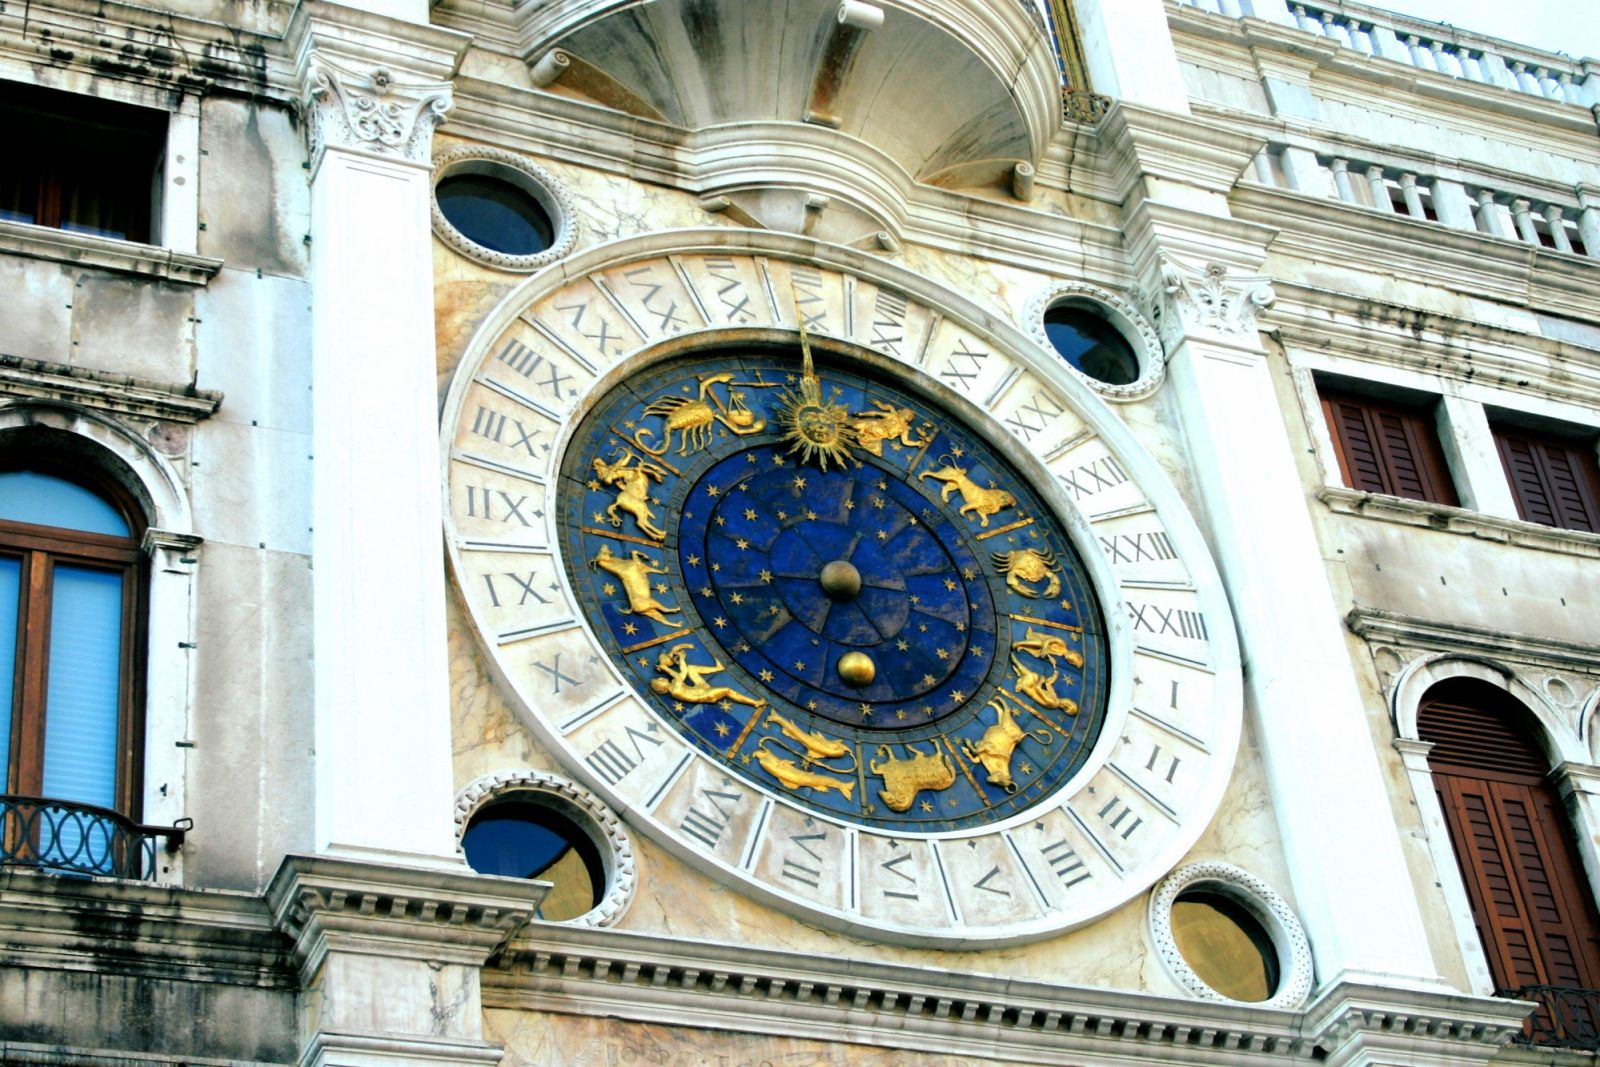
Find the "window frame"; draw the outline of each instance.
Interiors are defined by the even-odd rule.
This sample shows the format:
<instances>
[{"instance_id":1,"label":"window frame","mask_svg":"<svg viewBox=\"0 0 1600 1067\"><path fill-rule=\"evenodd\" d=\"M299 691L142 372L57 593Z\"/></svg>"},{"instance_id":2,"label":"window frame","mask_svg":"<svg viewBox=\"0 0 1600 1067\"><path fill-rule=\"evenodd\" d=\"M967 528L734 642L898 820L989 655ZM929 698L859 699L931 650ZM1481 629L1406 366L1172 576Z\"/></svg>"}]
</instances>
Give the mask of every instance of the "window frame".
<instances>
[{"instance_id":1,"label":"window frame","mask_svg":"<svg viewBox=\"0 0 1600 1067\"><path fill-rule=\"evenodd\" d=\"M1461 500L1445 452L1437 423L1438 399L1431 402L1381 398L1317 378L1315 387L1324 422L1332 444L1342 484L1347 488L1458 508ZM1338 405L1357 408L1371 454L1379 466L1375 485L1358 476L1351 455L1353 443L1349 438L1345 413L1336 409ZM1379 419L1389 419L1388 431L1399 433L1418 482L1420 495L1404 492L1393 439Z\"/></svg>"},{"instance_id":2,"label":"window frame","mask_svg":"<svg viewBox=\"0 0 1600 1067\"><path fill-rule=\"evenodd\" d=\"M142 509L126 489L94 468L63 457L22 450L0 460L0 473L28 470L70 482L108 502L122 517L130 529L126 537L0 519L0 556L21 559L14 680L9 710L11 721L7 774L0 792L44 798L43 788L54 574L57 564L66 564L122 574L114 811L136 822L142 818L145 720L144 707L149 591L149 572L141 542L146 528Z\"/></svg>"},{"instance_id":3,"label":"window frame","mask_svg":"<svg viewBox=\"0 0 1600 1067\"><path fill-rule=\"evenodd\" d=\"M1502 419L1490 419L1490 428L1494 443L1519 519L1525 522L1582 533L1600 533L1600 461L1597 457L1595 435L1591 432L1586 439L1581 433L1555 433L1533 429ZM1544 495L1543 506L1552 514L1552 522L1529 517L1531 500L1525 496L1517 471L1513 469L1512 444L1529 445L1533 469L1529 472L1535 479ZM1573 458L1573 466L1569 468L1578 507L1589 529L1563 520L1571 517L1559 501L1556 489L1551 480L1554 465L1549 454L1553 449Z\"/></svg>"}]
</instances>

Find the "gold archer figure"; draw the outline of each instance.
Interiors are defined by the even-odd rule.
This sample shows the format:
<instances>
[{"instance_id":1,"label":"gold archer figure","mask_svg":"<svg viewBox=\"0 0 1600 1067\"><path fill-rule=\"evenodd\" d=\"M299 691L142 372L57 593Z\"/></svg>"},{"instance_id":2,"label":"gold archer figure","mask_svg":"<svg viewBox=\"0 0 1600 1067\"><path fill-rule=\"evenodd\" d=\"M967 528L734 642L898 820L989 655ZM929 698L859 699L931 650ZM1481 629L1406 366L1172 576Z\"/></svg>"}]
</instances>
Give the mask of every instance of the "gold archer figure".
<instances>
[{"instance_id":1,"label":"gold archer figure","mask_svg":"<svg viewBox=\"0 0 1600 1067\"><path fill-rule=\"evenodd\" d=\"M614 555L608 545L602 544L596 557L589 561L589 568L603 570L617 577L630 604L625 613L644 616L664 625L673 625L664 617L666 613L680 613L681 609L655 601L651 591L650 576L670 573L666 567L655 562L645 552L634 550L627 559Z\"/></svg>"},{"instance_id":2,"label":"gold archer figure","mask_svg":"<svg viewBox=\"0 0 1600 1067\"><path fill-rule=\"evenodd\" d=\"M642 532L654 541L666 541L667 532L654 524L654 514L649 503L650 480L662 481L666 472L660 467L642 459L629 449L619 449L617 458L609 464L597 455L593 461L593 469L600 483L617 490L616 500L605 509L612 527L621 528L623 521L619 511L631 514Z\"/></svg>"},{"instance_id":3,"label":"gold archer figure","mask_svg":"<svg viewBox=\"0 0 1600 1067\"><path fill-rule=\"evenodd\" d=\"M649 684L652 691L661 695L669 695L675 700L685 703L715 704L727 701L762 710L767 706L766 700L749 697L728 686L709 685L705 679L727 668L719 659L709 666L688 663L688 651L696 646L691 642L676 645L658 656L656 670L668 677L652 679Z\"/></svg>"}]
</instances>

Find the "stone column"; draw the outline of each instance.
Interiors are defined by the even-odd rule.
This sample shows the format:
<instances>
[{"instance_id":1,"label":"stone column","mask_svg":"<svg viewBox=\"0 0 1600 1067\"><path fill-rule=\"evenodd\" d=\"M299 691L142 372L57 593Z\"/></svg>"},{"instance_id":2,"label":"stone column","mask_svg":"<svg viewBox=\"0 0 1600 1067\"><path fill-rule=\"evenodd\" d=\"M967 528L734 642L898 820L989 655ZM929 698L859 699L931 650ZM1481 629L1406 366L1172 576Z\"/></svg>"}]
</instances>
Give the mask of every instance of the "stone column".
<instances>
[{"instance_id":1,"label":"stone column","mask_svg":"<svg viewBox=\"0 0 1600 1067\"><path fill-rule=\"evenodd\" d=\"M1580 183L1576 188L1580 211L1578 218L1578 230L1588 256L1600 259L1600 187Z\"/></svg>"},{"instance_id":2,"label":"stone column","mask_svg":"<svg viewBox=\"0 0 1600 1067\"><path fill-rule=\"evenodd\" d=\"M450 78L466 40L462 35L383 19L312 1L297 52L310 149L313 396L313 567L315 754L314 843L317 851L411 863L459 865L455 848L443 569L430 214L431 135L451 104Z\"/></svg>"},{"instance_id":3,"label":"stone column","mask_svg":"<svg viewBox=\"0 0 1600 1067\"><path fill-rule=\"evenodd\" d=\"M1185 114L1189 113L1188 90L1180 73L1163 0L1075 0L1089 74L1095 91L1132 103Z\"/></svg>"},{"instance_id":4,"label":"stone column","mask_svg":"<svg viewBox=\"0 0 1600 1067\"><path fill-rule=\"evenodd\" d=\"M1563 798L1587 877L1587 883L1592 894L1600 893L1600 842L1596 841L1600 833L1600 765L1572 762L1563 762L1553 769L1550 776Z\"/></svg>"},{"instance_id":5,"label":"stone column","mask_svg":"<svg viewBox=\"0 0 1600 1067\"><path fill-rule=\"evenodd\" d=\"M1483 405L1445 392L1438 407L1439 437L1456 484L1463 507L1486 514L1514 520L1519 518L1514 500Z\"/></svg>"},{"instance_id":6,"label":"stone column","mask_svg":"<svg viewBox=\"0 0 1600 1067\"><path fill-rule=\"evenodd\" d=\"M1275 299L1266 277L1242 275L1214 262L1203 267L1157 254L1160 284L1155 310L1168 348L1171 388L1187 438L1201 503L1239 625L1248 669L1247 685L1294 893L1317 957L1318 981L1439 988L1392 808L1321 553L1255 320L1255 311Z\"/></svg>"}]
</instances>

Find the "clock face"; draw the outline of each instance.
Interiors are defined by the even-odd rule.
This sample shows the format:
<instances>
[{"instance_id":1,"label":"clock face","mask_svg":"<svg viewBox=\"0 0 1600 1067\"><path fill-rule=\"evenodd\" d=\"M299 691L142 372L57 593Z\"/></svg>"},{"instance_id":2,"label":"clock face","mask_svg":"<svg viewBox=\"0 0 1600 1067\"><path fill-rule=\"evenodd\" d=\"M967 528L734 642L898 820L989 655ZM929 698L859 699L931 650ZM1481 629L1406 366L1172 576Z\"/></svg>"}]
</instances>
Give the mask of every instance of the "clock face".
<instances>
[{"instance_id":1,"label":"clock face","mask_svg":"<svg viewBox=\"0 0 1600 1067\"><path fill-rule=\"evenodd\" d=\"M578 428L563 463L558 510L567 574L585 615L613 662L681 738L739 777L815 812L864 826L922 832L964 830L1005 820L1055 792L1086 761L1105 719L1108 657L1101 610L1070 540L1045 504L997 449L930 401L844 360L824 361L808 376L799 349L717 351L653 366L603 396Z\"/></svg>"},{"instance_id":2,"label":"clock face","mask_svg":"<svg viewBox=\"0 0 1600 1067\"><path fill-rule=\"evenodd\" d=\"M528 281L491 314L470 346L445 404L446 536L456 586L499 688L541 747L660 847L714 879L816 923L866 938L959 948L1021 942L1087 923L1141 893L1180 861L1209 822L1226 788L1242 720L1239 671L1226 600L1201 538L1176 494L1118 419L1052 355L926 280L854 254L814 248L824 263L786 260L781 236L671 234L684 250L630 257L601 247ZM808 369L799 324L804 321L816 362Z\"/></svg>"}]
</instances>

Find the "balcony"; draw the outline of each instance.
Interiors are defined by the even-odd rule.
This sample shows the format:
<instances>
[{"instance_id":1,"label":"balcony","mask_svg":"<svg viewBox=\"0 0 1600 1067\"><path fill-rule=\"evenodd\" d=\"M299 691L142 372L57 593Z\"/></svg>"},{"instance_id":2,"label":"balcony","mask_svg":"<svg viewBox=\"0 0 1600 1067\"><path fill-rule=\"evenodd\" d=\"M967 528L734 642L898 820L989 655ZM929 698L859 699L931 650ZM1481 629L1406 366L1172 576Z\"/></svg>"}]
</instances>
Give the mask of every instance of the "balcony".
<instances>
[{"instance_id":1,"label":"balcony","mask_svg":"<svg viewBox=\"0 0 1600 1067\"><path fill-rule=\"evenodd\" d=\"M1547 985L1531 985L1518 988L1498 991L1499 996L1535 1002L1539 1007L1529 1018L1517 1043L1532 1046L1561 1048L1593 1052L1600 1051L1600 991L1588 989Z\"/></svg>"},{"instance_id":2,"label":"balcony","mask_svg":"<svg viewBox=\"0 0 1600 1067\"><path fill-rule=\"evenodd\" d=\"M176 851L193 823L188 818L171 827L140 825L109 809L45 798L0 794L0 864L32 868L49 873L111 877L130 880L154 881L159 871L158 839L165 839L164 851Z\"/></svg>"}]
</instances>

